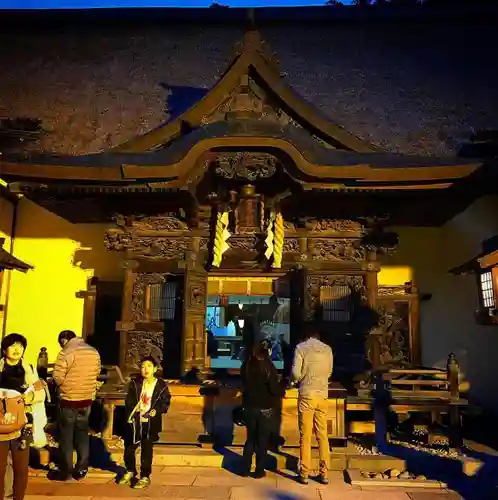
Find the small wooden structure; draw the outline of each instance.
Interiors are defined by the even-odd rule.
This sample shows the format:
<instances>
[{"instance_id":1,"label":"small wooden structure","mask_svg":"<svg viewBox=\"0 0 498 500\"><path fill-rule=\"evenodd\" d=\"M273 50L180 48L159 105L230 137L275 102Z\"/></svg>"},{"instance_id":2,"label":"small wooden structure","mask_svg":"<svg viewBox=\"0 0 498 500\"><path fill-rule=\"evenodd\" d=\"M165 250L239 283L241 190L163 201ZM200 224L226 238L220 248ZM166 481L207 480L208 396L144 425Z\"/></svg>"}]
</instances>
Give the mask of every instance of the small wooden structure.
<instances>
[{"instance_id":1,"label":"small wooden structure","mask_svg":"<svg viewBox=\"0 0 498 500\"><path fill-rule=\"evenodd\" d=\"M411 413L430 413L433 423L440 422L441 414L449 415L449 435L450 445L457 450L461 445L462 440L461 431L461 417L460 412L461 408L467 406L467 401L460 396L460 373L458 363L453 353L449 355L446 370L430 369L402 369L394 368L385 373L383 377L389 397L387 409L393 411L402 419L406 419Z\"/></svg>"}]
</instances>

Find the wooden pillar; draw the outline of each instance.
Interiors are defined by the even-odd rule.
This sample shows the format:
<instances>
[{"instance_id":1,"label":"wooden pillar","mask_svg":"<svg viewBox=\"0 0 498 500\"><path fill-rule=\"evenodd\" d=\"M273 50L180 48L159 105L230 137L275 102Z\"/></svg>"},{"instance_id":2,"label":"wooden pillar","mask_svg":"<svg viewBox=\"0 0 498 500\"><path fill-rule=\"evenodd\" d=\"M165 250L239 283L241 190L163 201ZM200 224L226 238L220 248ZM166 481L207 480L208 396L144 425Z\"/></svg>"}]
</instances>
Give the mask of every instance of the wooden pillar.
<instances>
[{"instance_id":1,"label":"wooden pillar","mask_svg":"<svg viewBox=\"0 0 498 500\"><path fill-rule=\"evenodd\" d=\"M378 290L378 274L380 267L377 258L377 254L376 250L368 250L367 252L365 266L365 281L367 300L367 306L373 310L376 310ZM377 370L380 365L380 343L378 330L376 328L372 328L368 341L371 347L371 361L373 370Z\"/></svg>"},{"instance_id":2,"label":"wooden pillar","mask_svg":"<svg viewBox=\"0 0 498 500\"><path fill-rule=\"evenodd\" d=\"M128 332L134 328L132 307L133 293L133 289L136 277L136 270L138 263L133 260L128 260L124 262L125 271L123 292L122 311L121 320L116 327L120 332L120 342L119 365L122 372L126 374L128 373L126 361L126 356L128 348Z\"/></svg>"},{"instance_id":3,"label":"wooden pillar","mask_svg":"<svg viewBox=\"0 0 498 500\"><path fill-rule=\"evenodd\" d=\"M80 291L76 293L76 297L84 299L83 314L82 337L85 341L94 334L95 322L98 278L96 277L92 277L87 282L87 290Z\"/></svg>"}]
</instances>

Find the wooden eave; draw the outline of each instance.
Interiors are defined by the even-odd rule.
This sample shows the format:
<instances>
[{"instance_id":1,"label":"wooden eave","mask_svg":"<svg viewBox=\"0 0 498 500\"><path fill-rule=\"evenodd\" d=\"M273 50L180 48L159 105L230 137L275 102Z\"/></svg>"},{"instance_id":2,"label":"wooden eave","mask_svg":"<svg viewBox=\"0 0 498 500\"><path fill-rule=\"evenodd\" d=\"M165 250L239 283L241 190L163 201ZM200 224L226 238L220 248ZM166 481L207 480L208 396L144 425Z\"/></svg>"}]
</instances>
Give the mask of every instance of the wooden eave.
<instances>
[{"instance_id":1,"label":"wooden eave","mask_svg":"<svg viewBox=\"0 0 498 500\"><path fill-rule=\"evenodd\" d=\"M148 185L158 183L163 187L180 189L186 187L188 180L201 176L206 166L198 160L216 148L249 148L275 151L286 156L297 167L300 177L299 181L304 185L330 185L331 189L336 185L342 188L395 190L432 189L444 189L450 187L454 182L465 178L477 171L480 166L479 162L451 158L447 159L435 158L417 158L401 155L391 155L384 153L357 153L332 150L327 150L327 164L315 164L305 157L303 153L287 140L271 137L216 137L204 139L191 145L180 159L174 163L153 165L154 153L148 153L147 164L100 165L96 166L75 164L78 157L60 158L61 164L23 161L19 162L0 160L0 175L10 182L20 180L39 183L41 187L60 181L88 186L96 184L125 189L137 184ZM123 160L123 155L119 154L119 159ZM403 162L411 166L403 167ZM334 157L338 163L334 165Z\"/></svg>"},{"instance_id":2,"label":"wooden eave","mask_svg":"<svg viewBox=\"0 0 498 500\"><path fill-rule=\"evenodd\" d=\"M463 275L471 273L480 273L483 269L487 269L498 265L498 249L488 249L483 251L476 256L472 259L457 267L450 270L451 273L458 275Z\"/></svg>"},{"instance_id":3,"label":"wooden eave","mask_svg":"<svg viewBox=\"0 0 498 500\"><path fill-rule=\"evenodd\" d=\"M16 204L18 201L18 197L9 190L9 187L0 184L0 198L6 199L8 201L13 204Z\"/></svg>"},{"instance_id":4,"label":"wooden eave","mask_svg":"<svg viewBox=\"0 0 498 500\"><path fill-rule=\"evenodd\" d=\"M277 69L269 62L269 58L265 57L262 42L258 31L248 31L243 40L241 53L217 83L207 95L178 117L151 131L130 140L112 150L122 152L136 152L149 151L169 143L181 134L186 124L192 129L201 126L205 117L213 113L240 85L243 78L249 75L258 79L271 93L291 117L325 141L333 144L340 145L347 150L357 152L372 152L379 149L349 133L326 117L315 107L307 102L294 91L285 84Z\"/></svg>"},{"instance_id":5,"label":"wooden eave","mask_svg":"<svg viewBox=\"0 0 498 500\"><path fill-rule=\"evenodd\" d=\"M27 264L13 256L8 251L3 248L3 246L5 239L0 237L0 271L6 269L12 269L21 271L26 272L34 267Z\"/></svg>"},{"instance_id":6,"label":"wooden eave","mask_svg":"<svg viewBox=\"0 0 498 500\"><path fill-rule=\"evenodd\" d=\"M477 260L481 269L483 269L498 265L498 250L496 250L492 252L484 255L478 258Z\"/></svg>"}]
</instances>

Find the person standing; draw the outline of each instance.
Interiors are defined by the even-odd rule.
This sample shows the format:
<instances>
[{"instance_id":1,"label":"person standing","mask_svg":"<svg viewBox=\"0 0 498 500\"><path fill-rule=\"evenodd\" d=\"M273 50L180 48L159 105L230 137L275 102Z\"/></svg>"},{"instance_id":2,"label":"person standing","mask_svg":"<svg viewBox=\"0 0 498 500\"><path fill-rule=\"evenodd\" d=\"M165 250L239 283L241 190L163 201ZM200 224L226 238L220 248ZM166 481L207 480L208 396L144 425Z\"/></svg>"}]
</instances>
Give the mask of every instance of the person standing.
<instances>
[{"instance_id":1,"label":"person standing","mask_svg":"<svg viewBox=\"0 0 498 500\"><path fill-rule=\"evenodd\" d=\"M142 359L140 369L140 376L131 379L125 402L125 414L129 425L125 439L125 446L124 459L126 471L117 484L130 485L135 489L144 489L150 485L150 476L152 471L153 453L153 445L159 438L159 434L162 429L162 415L168 412L171 396L166 383L163 379L157 377L158 363L151 355ZM136 480L137 471L136 460L136 450L141 446L141 463L140 478Z\"/></svg>"},{"instance_id":2,"label":"person standing","mask_svg":"<svg viewBox=\"0 0 498 500\"><path fill-rule=\"evenodd\" d=\"M32 366L26 363L23 358L27 345L27 341L25 337L15 332L6 336L1 343L2 358L0 360L0 389L2 398L14 398L13 394L18 395L22 402L22 410L27 414L21 429L0 434L0 498L4 498L6 482L6 470L8 466L8 456L10 451L12 459L12 472L13 480L12 495L15 500L20 500L24 498L28 480L28 471L30 448L32 444L38 447L42 447L47 444L43 428L46 424L46 416L44 411L45 391ZM42 415L37 411L41 408Z\"/></svg>"},{"instance_id":3,"label":"person standing","mask_svg":"<svg viewBox=\"0 0 498 500\"><path fill-rule=\"evenodd\" d=\"M333 369L333 356L331 348L319 340L319 332L312 332L296 347L292 371L292 382L298 384L299 391L298 406L298 411L300 438L300 472L299 481L303 484L308 484L308 477L311 466L311 454L312 434L314 429L319 447L319 460L320 474L317 480L323 484L328 484L328 474L330 454L327 427L328 399L328 383Z\"/></svg>"},{"instance_id":4,"label":"person standing","mask_svg":"<svg viewBox=\"0 0 498 500\"><path fill-rule=\"evenodd\" d=\"M74 332L66 330L59 334L58 340L62 349L57 358L53 372L53 379L59 391L59 406L58 421L59 443L59 471L54 475L54 479L64 481L70 478L71 472L75 480L81 480L87 475L89 462L89 418L91 407L96 395L98 379L101 369L101 361L98 351L87 344L82 338L78 338ZM73 448L77 453L77 461L73 471Z\"/></svg>"},{"instance_id":5,"label":"person standing","mask_svg":"<svg viewBox=\"0 0 498 500\"><path fill-rule=\"evenodd\" d=\"M255 478L263 478L265 474L265 467L275 410L278 406L279 400L283 395L283 388L279 382L277 372L271 361L267 343L263 341L253 347L247 359L243 364L241 368L243 387L243 398L244 418L247 428L247 437L243 453L243 476L248 476L251 470L253 454L256 454L256 463Z\"/></svg>"}]
</instances>

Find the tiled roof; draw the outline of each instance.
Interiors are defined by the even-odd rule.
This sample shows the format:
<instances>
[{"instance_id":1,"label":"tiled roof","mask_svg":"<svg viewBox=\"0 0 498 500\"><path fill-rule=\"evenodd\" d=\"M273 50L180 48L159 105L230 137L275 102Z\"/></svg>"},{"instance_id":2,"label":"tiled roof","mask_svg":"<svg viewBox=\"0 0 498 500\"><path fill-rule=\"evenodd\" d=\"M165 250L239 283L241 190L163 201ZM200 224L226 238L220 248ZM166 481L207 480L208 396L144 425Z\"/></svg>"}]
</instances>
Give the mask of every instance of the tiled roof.
<instances>
[{"instance_id":1,"label":"tiled roof","mask_svg":"<svg viewBox=\"0 0 498 500\"><path fill-rule=\"evenodd\" d=\"M492 27L453 24L448 26L434 25L380 26L353 24L317 25L305 23L300 26L275 25L262 27L261 32L280 62L280 68L287 83L324 113L351 133L388 151L426 155L446 155L457 152L459 142L476 130L498 128L498 72L492 47ZM160 125L169 118L168 109L189 105L189 97L197 97L212 86L226 69L235 44L243 34L241 27L229 25L189 25L160 27L141 25L119 30L88 30L42 34L0 34L0 58L4 69L0 77L0 117L28 116L41 119L49 133L32 148L60 154L83 154L106 150Z\"/></svg>"}]
</instances>

